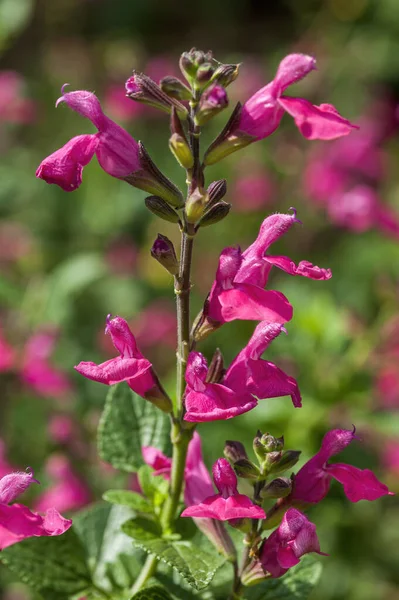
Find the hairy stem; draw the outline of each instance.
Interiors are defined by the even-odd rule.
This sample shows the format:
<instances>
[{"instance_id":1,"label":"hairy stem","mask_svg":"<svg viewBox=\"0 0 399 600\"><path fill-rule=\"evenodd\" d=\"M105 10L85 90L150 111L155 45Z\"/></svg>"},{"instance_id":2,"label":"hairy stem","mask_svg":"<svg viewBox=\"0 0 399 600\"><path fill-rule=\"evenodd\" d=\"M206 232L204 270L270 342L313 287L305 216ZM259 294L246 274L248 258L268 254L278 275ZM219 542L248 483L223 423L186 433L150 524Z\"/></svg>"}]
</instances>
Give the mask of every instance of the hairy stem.
<instances>
[{"instance_id":1,"label":"hairy stem","mask_svg":"<svg viewBox=\"0 0 399 600\"><path fill-rule=\"evenodd\" d=\"M179 272L175 279L175 286L177 317L177 389L172 420L171 440L173 447L172 462L169 495L162 509L161 522L163 532L167 534L173 532L175 518L183 486L185 466L188 446L193 434L193 429L183 428L185 379L185 374L190 346L190 299L191 283L190 279L194 237L195 233L194 226L187 222L184 214L182 231ZM187 175L188 187L189 196L203 178L202 170L199 158L199 128L194 125L195 107L192 107L190 126L190 140L194 161L193 167ZM143 587L148 580L156 571L158 560L155 555L149 555L137 580L132 589L133 594Z\"/></svg>"}]
</instances>

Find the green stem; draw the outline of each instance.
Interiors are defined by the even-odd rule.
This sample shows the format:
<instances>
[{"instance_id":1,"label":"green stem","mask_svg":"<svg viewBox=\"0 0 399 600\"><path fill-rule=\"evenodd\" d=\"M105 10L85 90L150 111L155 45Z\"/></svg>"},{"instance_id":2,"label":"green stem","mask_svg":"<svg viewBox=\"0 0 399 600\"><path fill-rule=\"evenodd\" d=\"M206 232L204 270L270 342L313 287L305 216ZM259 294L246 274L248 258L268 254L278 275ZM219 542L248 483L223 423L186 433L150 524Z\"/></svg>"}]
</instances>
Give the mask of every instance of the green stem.
<instances>
[{"instance_id":1,"label":"green stem","mask_svg":"<svg viewBox=\"0 0 399 600\"><path fill-rule=\"evenodd\" d=\"M155 572L157 567L158 560L155 555L149 555L146 560L141 571L139 576L136 580L131 590L131 592L133 595L137 593L152 576Z\"/></svg>"}]
</instances>

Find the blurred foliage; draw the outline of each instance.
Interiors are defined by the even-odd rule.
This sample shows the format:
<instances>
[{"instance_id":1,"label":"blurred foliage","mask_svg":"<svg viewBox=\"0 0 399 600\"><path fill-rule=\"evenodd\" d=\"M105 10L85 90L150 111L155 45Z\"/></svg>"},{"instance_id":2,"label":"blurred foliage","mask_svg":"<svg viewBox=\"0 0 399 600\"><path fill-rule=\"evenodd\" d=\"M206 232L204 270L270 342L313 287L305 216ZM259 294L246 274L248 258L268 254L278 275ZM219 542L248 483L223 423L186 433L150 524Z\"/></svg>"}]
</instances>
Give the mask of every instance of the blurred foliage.
<instances>
[{"instance_id":1,"label":"blurred foliage","mask_svg":"<svg viewBox=\"0 0 399 600\"><path fill-rule=\"evenodd\" d=\"M144 193L106 175L94 162L85 168L83 186L70 195L33 177L38 163L73 136L93 130L92 126L63 106L53 108L62 83L69 82L72 89L95 89L109 115L126 126L136 139L142 139L158 166L184 188L184 175L166 150L168 118L147 110L129 116L130 101L122 97L124 82L134 68L163 75L176 73L179 53L193 46L213 49L219 60L243 62L240 78L231 88L231 103L243 99L270 80L281 57L294 50L316 55L319 69L300 85L303 93L314 102L330 102L355 123L378 100L388 98L395 108L399 97L399 3L395 0L287 0L277 3L230 0L183 4L177 1L79 0L0 0L0 70L20 73L22 80L15 103L23 98L35 104L30 119L9 118L13 99L8 100L0 82L0 320L2 334L17 351L16 364L22 363L25 344L34 332L50 326L58 328L59 336L52 362L68 374L72 388L65 396L44 398L20 380L17 368L2 375L1 432L7 459L14 467L34 466L44 489L53 485L54 477L45 465L54 453L66 454L80 477L89 483L93 497L99 498L105 487L127 485L126 476L108 469L96 456L95 432L107 390L74 374L72 366L81 360L100 360L113 355L102 334L106 314L120 314L132 322L144 354L153 360L168 389L174 388L173 294L171 281L148 253L158 231L179 242L173 225L156 220L144 207ZM225 246L250 244L265 214L295 206L304 225L295 227L272 251L299 260L306 259L333 270L333 279L319 283L274 272L270 286L287 294L296 312L284 335L268 350L268 357L297 378L304 397L303 408L294 411L288 398L262 401L256 409L231 421L200 425L208 465L221 455L223 439L238 439L250 445L257 428L285 437L287 447L303 450L303 462L316 450L327 428L356 424L363 442L348 449L342 459L364 468L372 468L398 492L399 461L386 460L387 442L395 442L399 425L399 392L394 324L398 309L399 255L398 238L375 227L363 232L337 225L308 195L302 177L312 153L326 152L327 143L303 141L288 116L277 133L209 169L208 182L226 176L233 209L227 220L200 233L195 249L193 315L199 310L213 280L219 251ZM310 513L317 526L322 549L331 556L323 559L324 575L311 600L393 600L399 597L399 509L395 497L351 506L336 485L327 499ZM394 128L383 144L385 171L377 185L382 204L399 213L399 139ZM254 324L234 322L221 328L200 347L207 356L219 345L228 363L247 341ZM255 172L268 177L272 191L256 206L237 192L239 179ZM66 415L74 422L74 443L62 441L50 432L53 415ZM222 126L227 116L221 113L203 136L204 149ZM393 376L384 387L378 384L385 365L393 363ZM11 594L26 593L9 585L10 574L2 571L1 585ZM164 332L165 315L172 320L172 331ZM117 102L112 100L113 85L120 90ZM42 493L36 489L31 494L32 502Z\"/></svg>"}]
</instances>

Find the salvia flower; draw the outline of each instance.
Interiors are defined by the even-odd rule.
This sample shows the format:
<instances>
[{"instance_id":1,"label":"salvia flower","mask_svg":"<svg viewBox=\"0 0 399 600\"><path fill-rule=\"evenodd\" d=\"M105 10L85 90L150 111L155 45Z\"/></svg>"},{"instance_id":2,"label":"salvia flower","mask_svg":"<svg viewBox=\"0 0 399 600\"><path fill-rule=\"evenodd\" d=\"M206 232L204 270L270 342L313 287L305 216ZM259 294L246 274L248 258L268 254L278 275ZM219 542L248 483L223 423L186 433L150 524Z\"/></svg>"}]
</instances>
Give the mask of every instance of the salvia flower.
<instances>
[{"instance_id":1,"label":"salvia flower","mask_svg":"<svg viewBox=\"0 0 399 600\"><path fill-rule=\"evenodd\" d=\"M225 156L255 141L263 139L269 136L278 128L283 116L286 112L293 117L296 125L304 137L310 140L331 140L348 134L357 127L341 116L332 104L323 104L316 106L302 98L288 97L283 94L289 86L298 82L317 67L314 57L302 54L289 54L280 63L274 80L259 90L246 101L240 111L232 115L232 120L222 136L212 144L205 158L205 164L213 164Z\"/></svg>"},{"instance_id":2,"label":"salvia flower","mask_svg":"<svg viewBox=\"0 0 399 600\"><path fill-rule=\"evenodd\" d=\"M320 550L320 546L316 531L316 526L308 520L306 516L294 508L290 508L285 514L280 525L269 537L262 545L260 552L260 559L263 570L273 578L278 578L285 574L288 569L298 564L302 555L312 552L323 554Z\"/></svg>"},{"instance_id":3,"label":"salvia flower","mask_svg":"<svg viewBox=\"0 0 399 600\"><path fill-rule=\"evenodd\" d=\"M213 486L209 473L203 460L200 435L195 430L193 437L188 446L184 477L184 502L187 507L199 504L203 500L213 494ZM217 520L206 518L194 518L195 524L208 538L217 549L228 558L236 556L236 551L233 543L223 524ZM154 468L154 475L160 475L167 479L171 478L170 477L172 462L171 458L167 457L159 450L153 447L143 447L142 450L143 457L145 462Z\"/></svg>"},{"instance_id":4,"label":"salvia flower","mask_svg":"<svg viewBox=\"0 0 399 600\"><path fill-rule=\"evenodd\" d=\"M64 92L65 84L62 89L62 96L56 101L56 107L63 101L73 110L90 120L99 131L95 134L85 134L74 137L61 148L42 161L36 172L37 177L43 179L48 183L58 184L64 191L73 191L79 187L82 181L83 168L89 163L95 154L102 169L112 176L118 178L124 178L140 169L139 147L136 141L122 128L104 114L99 101L93 93L85 91Z\"/></svg>"},{"instance_id":5,"label":"salvia flower","mask_svg":"<svg viewBox=\"0 0 399 600\"><path fill-rule=\"evenodd\" d=\"M110 334L114 347L118 350L119 356L98 365L92 362L82 362L74 368L80 373L89 379L108 385L112 385L125 381L133 391L152 402L167 413L171 411L171 402L161 387L150 362L143 356L137 346L136 340L127 323L123 318L117 316L113 318L108 314L105 333Z\"/></svg>"},{"instance_id":6,"label":"salvia flower","mask_svg":"<svg viewBox=\"0 0 399 600\"><path fill-rule=\"evenodd\" d=\"M39 483L34 477L32 472L29 468L26 472L16 472L8 474L0 479L0 551L24 539L34 536L38 537L60 535L69 529L73 522L62 517L55 508L49 508L43 516L31 511L25 506L21 504L15 504L9 505L33 483Z\"/></svg>"},{"instance_id":7,"label":"salvia flower","mask_svg":"<svg viewBox=\"0 0 399 600\"><path fill-rule=\"evenodd\" d=\"M330 269L324 269L302 260L297 266L290 258L283 256L272 256L267 254L268 248L293 226L298 221L295 210L293 214L272 214L263 221L257 239L243 252L238 248L226 248L221 254L215 280L213 284L194 334L195 339L199 340L224 323L237 319L273 322L282 324L292 319L293 309L288 300L282 293L272 290L264 290L272 265L292 275L298 275L317 280L326 280L332 277Z\"/></svg>"},{"instance_id":8,"label":"salvia flower","mask_svg":"<svg viewBox=\"0 0 399 600\"><path fill-rule=\"evenodd\" d=\"M355 438L355 431L336 429L328 432L323 439L320 451L303 466L295 477L294 491L291 497L294 504L302 505L318 503L325 497L329 490L331 479L334 478L342 484L345 494L352 503L361 500L375 500L385 495L390 495L388 487L379 481L371 470L366 469L362 470L351 465L341 463L329 464L328 460L345 449Z\"/></svg>"},{"instance_id":9,"label":"salvia flower","mask_svg":"<svg viewBox=\"0 0 399 600\"><path fill-rule=\"evenodd\" d=\"M185 509L181 515L183 517L191 517L210 518L224 521L248 518L262 519L266 516L262 508L253 504L251 500L246 496L238 493L237 488L237 478L232 468L226 459L222 458L217 460L213 467L213 476L215 484L219 492L218 494L210 496L198 504Z\"/></svg>"},{"instance_id":10,"label":"salvia flower","mask_svg":"<svg viewBox=\"0 0 399 600\"><path fill-rule=\"evenodd\" d=\"M188 359L186 374L187 387L185 397L186 414L183 419L193 422L198 422L229 419L253 409L257 404L257 398L264 399L290 395L295 407L301 407L301 397L296 380L286 374L273 363L260 358L267 347L284 329L281 324L262 322L257 327L247 346L241 351L233 361L220 382L216 383L208 382L208 366L205 358L200 352L191 352Z\"/></svg>"}]
</instances>

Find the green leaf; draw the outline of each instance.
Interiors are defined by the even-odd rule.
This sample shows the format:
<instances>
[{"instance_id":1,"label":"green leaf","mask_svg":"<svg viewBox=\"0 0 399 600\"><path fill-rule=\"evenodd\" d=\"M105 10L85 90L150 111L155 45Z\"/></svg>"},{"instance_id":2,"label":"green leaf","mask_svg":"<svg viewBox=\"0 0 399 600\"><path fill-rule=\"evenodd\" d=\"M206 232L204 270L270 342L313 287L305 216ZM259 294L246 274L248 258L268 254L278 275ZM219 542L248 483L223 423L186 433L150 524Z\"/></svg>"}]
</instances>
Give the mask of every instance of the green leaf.
<instances>
[{"instance_id":1,"label":"green leaf","mask_svg":"<svg viewBox=\"0 0 399 600\"><path fill-rule=\"evenodd\" d=\"M52 591L58 592L60 596L65 595L75 594L89 588L91 581L91 576L87 566L84 549L74 530L70 529L64 535L52 537L36 537L25 540L2 551L0 555L0 560L24 582L36 590L46 592Z\"/></svg>"},{"instance_id":2,"label":"green leaf","mask_svg":"<svg viewBox=\"0 0 399 600\"><path fill-rule=\"evenodd\" d=\"M109 490L103 494L103 499L110 503L129 507L130 508L137 512L153 514L153 508L151 504L141 495L132 491L122 490Z\"/></svg>"},{"instance_id":3,"label":"green leaf","mask_svg":"<svg viewBox=\"0 0 399 600\"><path fill-rule=\"evenodd\" d=\"M225 562L225 558L215 552L209 552L188 541L175 541L162 539L155 523L141 519L136 519L129 521L123 525L122 530L133 538L133 542L135 546L142 549L148 553L156 555L159 560L167 564L173 568L192 586L196 589L200 590L208 586L216 572L221 566Z\"/></svg>"},{"instance_id":4,"label":"green leaf","mask_svg":"<svg viewBox=\"0 0 399 600\"><path fill-rule=\"evenodd\" d=\"M170 422L168 416L153 405L136 394L124 382L111 387L107 397L98 432L98 445L101 458L116 468L129 472L136 471L144 464L141 451L142 446L154 446L166 453L170 452Z\"/></svg>"},{"instance_id":5,"label":"green leaf","mask_svg":"<svg viewBox=\"0 0 399 600\"><path fill-rule=\"evenodd\" d=\"M140 591L133 596L132 600L172 600L172 598L169 594L163 587L159 586L152 586Z\"/></svg>"},{"instance_id":6,"label":"green leaf","mask_svg":"<svg viewBox=\"0 0 399 600\"><path fill-rule=\"evenodd\" d=\"M312 557L306 555L297 566L289 570L283 577L276 579L271 579L253 587L247 588L245 593L244 598L250 600L307 600L311 592L320 579L322 568L321 562L316 560Z\"/></svg>"},{"instance_id":7,"label":"green leaf","mask_svg":"<svg viewBox=\"0 0 399 600\"><path fill-rule=\"evenodd\" d=\"M142 553L132 547L131 539L121 531L121 525L135 514L126 506L112 506L102 503L93 506L75 516L74 521L74 527L76 532L85 548L88 562L92 573L93 583L109 592L116 587L129 587L138 575L142 567Z\"/></svg>"}]
</instances>

